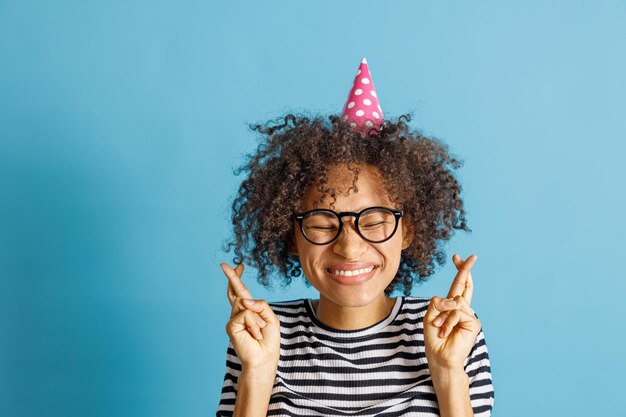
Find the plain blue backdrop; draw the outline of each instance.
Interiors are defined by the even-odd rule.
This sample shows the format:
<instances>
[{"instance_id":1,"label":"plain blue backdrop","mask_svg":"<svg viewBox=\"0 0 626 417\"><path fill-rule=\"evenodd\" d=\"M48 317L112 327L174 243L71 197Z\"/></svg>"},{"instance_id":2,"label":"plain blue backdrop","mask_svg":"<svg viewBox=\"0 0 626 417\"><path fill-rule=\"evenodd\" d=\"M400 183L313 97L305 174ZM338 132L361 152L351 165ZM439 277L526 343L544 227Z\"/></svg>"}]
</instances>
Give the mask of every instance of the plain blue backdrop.
<instances>
[{"instance_id":1,"label":"plain blue backdrop","mask_svg":"<svg viewBox=\"0 0 626 417\"><path fill-rule=\"evenodd\" d=\"M448 245L449 253L476 254L474 307L481 320L491 356L495 398L494 416L626 416L623 394L626 369L624 235L626 123L626 1L473 1L263 1L30 1L0 0L0 417L77 416L206 416L215 413L224 373L229 306L220 262L233 259L219 249L229 236L229 205L240 179L232 173L257 143L245 123L265 121L290 111L328 114L341 111L362 56L367 58L386 117L413 112L412 127L444 140L466 165L460 170L472 234L458 234ZM300 283L287 292L266 290L257 285L250 267L244 277L255 297L277 301L317 295ZM455 273L450 260L414 296L445 295Z\"/></svg>"}]
</instances>

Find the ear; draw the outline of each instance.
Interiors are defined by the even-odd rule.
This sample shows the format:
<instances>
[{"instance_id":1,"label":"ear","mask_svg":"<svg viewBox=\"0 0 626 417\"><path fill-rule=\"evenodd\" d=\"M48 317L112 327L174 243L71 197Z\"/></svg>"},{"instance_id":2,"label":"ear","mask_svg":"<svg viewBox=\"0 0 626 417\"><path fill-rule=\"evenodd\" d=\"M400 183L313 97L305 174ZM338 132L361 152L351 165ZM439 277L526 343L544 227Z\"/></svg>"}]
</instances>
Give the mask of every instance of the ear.
<instances>
[{"instance_id":1,"label":"ear","mask_svg":"<svg viewBox=\"0 0 626 417\"><path fill-rule=\"evenodd\" d=\"M403 238L402 246L402 250L407 249L412 243L414 238L415 228L411 217L405 216L402 222Z\"/></svg>"}]
</instances>

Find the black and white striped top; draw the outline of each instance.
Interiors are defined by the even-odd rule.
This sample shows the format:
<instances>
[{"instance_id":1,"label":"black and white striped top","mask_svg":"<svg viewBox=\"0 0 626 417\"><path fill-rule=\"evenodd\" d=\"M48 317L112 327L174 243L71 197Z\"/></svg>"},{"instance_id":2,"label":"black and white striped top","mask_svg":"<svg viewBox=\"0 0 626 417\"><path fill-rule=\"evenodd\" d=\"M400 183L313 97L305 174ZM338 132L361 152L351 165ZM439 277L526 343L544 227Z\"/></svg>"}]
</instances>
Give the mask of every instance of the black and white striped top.
<instances>
[{"instance_id":1,"label":"black and white striped top","mask_svg":"<svg viewBox=\"0 0 626 417\"><path fill-rule=\"evenodd\" d=\"M364 329L344 331L330 328L317 319L310 300L304 299L269 304L280 320L281 336L280 359L268 410L269 416L439 416L438 404L424 351L423 320L430 298L398 297L389 316L380 322ZM490 363L482 328L465 363L465 370L469 378L471 403L475 416L490 416L494 401ZM241 371L241 364L230 342L227 351L226 372L216 416L231 416L235 406L238 378Z\"/></svg>"}]
</instances>

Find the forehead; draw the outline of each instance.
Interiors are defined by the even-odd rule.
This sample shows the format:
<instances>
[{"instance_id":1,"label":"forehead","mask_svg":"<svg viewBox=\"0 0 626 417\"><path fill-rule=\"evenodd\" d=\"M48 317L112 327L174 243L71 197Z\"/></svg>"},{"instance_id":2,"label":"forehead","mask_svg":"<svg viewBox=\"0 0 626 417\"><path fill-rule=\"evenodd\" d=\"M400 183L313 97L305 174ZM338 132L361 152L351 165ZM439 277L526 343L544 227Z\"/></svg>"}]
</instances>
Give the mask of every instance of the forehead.
<instances>
[{"instance_id":1,"label":"forehead","mask_svg":"<svg viewBox=\"0 0 626 417\"><path fill-rule=\"evenodd\" d=\"M328 192L320 203L322 193L317 189L318 183L313 184L305 194L303 201L303 211L318 207L335 209L341 211L357 211L363 208L373 206L384 206L393 207L384 184L384 179L376 167L364 164L354 165L351 171L346 164L335 164L328 166L326 188L336 191L334 199ZM358 178L353 185L355 174L354 168L358 168Z\"/></svg>"}]
</instances>

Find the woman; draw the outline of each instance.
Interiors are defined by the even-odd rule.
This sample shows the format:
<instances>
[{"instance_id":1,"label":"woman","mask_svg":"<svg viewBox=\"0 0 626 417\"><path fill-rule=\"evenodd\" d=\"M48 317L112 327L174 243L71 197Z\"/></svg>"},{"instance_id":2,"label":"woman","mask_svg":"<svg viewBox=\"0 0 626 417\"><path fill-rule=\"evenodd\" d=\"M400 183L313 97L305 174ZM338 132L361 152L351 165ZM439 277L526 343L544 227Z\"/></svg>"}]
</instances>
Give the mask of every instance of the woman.
<instances>
[{"instance_id":1,"label":"woman","mask_svg":"<svg viewBox=\"0 0 626 417\"><path fill-rule=\"evenodd\" d=\"M235 268L221 264L229 282L227 294L233 310L226 328L230 341L227 353L227 368L217 415L256 416L332 415L387 416L398 415L489 416L494 397L487 349L479 320L470 307L473 285L470 271L477 257L452 257L458 271L446 299L409 297L413 283L424 281L444 259L443 244L455 230L467 230L460 186L453 172L461 163L451 157L442 143L409 130L406 115L394 122L356 125L344 113L344 117L329 116L329 121L287 115L281 124L254 127L266 137L241 171L248 173L233 204ZM319 293L319 300L303 299L277 303L255 300L242 282L243 261L259 268L259 282L269 286L272 274L277 271L286 285L301 274ZM395 289L402 289L404 296L389 298Z\"/></svg>"}]
</instances>

